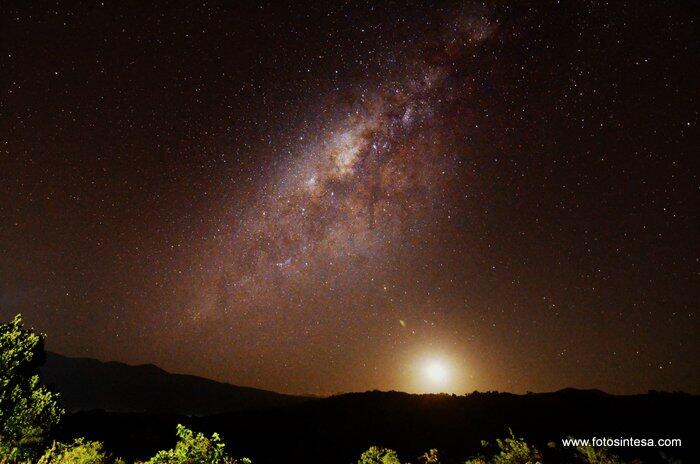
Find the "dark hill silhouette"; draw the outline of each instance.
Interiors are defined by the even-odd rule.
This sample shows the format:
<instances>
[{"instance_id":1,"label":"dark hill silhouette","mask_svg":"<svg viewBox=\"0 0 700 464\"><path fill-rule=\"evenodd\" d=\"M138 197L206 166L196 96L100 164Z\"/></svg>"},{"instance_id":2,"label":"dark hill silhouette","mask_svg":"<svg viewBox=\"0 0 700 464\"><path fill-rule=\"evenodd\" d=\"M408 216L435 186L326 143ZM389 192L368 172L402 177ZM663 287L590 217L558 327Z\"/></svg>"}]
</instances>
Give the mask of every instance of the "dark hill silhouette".
<instances>
[{"instance_id":1,"label":"dark hill silhouette","mask_svg":"<svg viewBox=\"0 0 700 464\"><path fill-rule=\"evenodd\" d=\"M63 406L70 411L102 409L106 411L121 412L171 413L186 415L207 415L249 409L260 409L287 405L307 400L303 397L287 395L254 388L236 386L191 375L172 374L152 364L134 366L116 362L104 362L87 358L72 358L48 352L46 362L41 371L43 381L52 386L60 393Z\"/></svg>"},{"instance_id":2,"label":"dark hill silhouette","mask_svg":"<svg viewBox=\"0 0 700 464\"><path fill-rule=\"evenodd\" d=\"M462 463L466 457L481 452L480 440L507 436L509 430L533 443L549 456L544 462L568 462L556 457L562 454L560 439L569 436L580 438L601 437L682 438L682 448L615 448L615 452L628 459L643 458L644 463L663 462L660 451L688 462L698 462L693 423L700 411L700 397L681 393L654 393L624 396L610 395L598 390L565 389L557 392L520 395L494 392L463 395L415 395L398 392L380 392L350 393L271 409L242 411L206 417L186 417L170 415L111 414L100 412L74 414L65 419L64 436L76 435L104 441L109 449L123 456L144 459L158 450L173 447L175 426L179 421L200 432L220 432L233 454L252 457L255 464L300 463L347 464L355 461L363 450L374 444L396 449L404 461L414 462L417 455L430 448L441 449L443 464ZM548 441L558 442L558 449L547 448Z\"/></svg>"}]
</instances>

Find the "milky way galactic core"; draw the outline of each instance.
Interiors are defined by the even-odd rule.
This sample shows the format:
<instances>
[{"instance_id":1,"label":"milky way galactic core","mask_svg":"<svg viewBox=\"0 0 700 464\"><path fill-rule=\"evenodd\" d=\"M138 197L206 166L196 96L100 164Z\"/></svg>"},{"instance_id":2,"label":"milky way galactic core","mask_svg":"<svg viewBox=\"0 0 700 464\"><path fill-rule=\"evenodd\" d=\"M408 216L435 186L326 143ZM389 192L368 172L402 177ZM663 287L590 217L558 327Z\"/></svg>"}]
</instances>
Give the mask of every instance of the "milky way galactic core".
<instances>
[{"instance_id":1,"label":"milky way galactic core","mask_svg":"<svg viewBox=\"0 0 700 464\"><path fill-rule=\"evenodd\" d=\"M105 2L97 6L8 5L0 20L0 58L4 71L0 126L0 315L4 320L21 311L27 322L48 334L48 349L69 355L158 365L168 370L291 393L326 393L373 389L466 392L475 390L540 391L574 386L632 393L652 389L698 391L695 299L691 290L697 276L697 242L692 221L697 184L690 163L696 150L690 138L697 121L692 19L678 6L639 2L632 5L591 2L415 2L173 5L169 6Z\"/></svg>"}]
</instances>

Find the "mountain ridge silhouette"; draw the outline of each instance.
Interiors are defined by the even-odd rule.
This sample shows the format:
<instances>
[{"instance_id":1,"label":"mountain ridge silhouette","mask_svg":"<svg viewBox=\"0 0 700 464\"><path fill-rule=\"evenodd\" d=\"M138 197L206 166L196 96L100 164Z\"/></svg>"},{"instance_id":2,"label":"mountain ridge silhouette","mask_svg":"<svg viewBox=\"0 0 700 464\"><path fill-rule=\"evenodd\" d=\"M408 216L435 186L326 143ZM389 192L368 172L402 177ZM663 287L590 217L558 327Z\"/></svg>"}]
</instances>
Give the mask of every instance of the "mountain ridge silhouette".
<instances>
[{"instance_id":1,"label":"mountain ridge silhouette","mask_svg":"<svg viewBox=\"0 0 700 464\"><path fill-rule=\"evenodd\" d=\"M92 358L74 358L47 351L45 364L41 368L42 380L60 393L63 406L69 411L102 410L112 412L130 412L169 413L187 415L209 415L251 409L260 409L283 406L305 401L307 397L296 395L289 395L251 387L234 385L188 374L171 373L153 364L131 365L116 361L103 362Z\"/></svg>"}]
</instances>

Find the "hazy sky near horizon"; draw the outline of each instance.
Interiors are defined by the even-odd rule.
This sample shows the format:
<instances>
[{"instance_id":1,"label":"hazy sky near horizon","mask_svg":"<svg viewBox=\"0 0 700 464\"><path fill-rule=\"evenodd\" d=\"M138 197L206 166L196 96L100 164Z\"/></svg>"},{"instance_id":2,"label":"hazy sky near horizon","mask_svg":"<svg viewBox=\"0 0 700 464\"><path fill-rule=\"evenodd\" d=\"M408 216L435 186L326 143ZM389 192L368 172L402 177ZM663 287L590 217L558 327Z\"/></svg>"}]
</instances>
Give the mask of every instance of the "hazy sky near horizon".
<instances>
[{"instance_id":1,"label":"hazy sky near horizon","mask_svg":"<svg viewBox=\"0 0 700 464\"><path fill-rule=\"evenodd\" d=\"M48 349L67 355L156 364L168 370L284 392L321 394L370 389L467 392L472 390L541 391L566 387L597 388L612 392L642 392L649 389L699 391L697 213L698 176L692 162L697 153L697 65L693 16L681 6L651 2L441 2L432 5L416 2L171 3L117 2L51 6L9 1L0 6L0 312L3 320L21 311L27 323L48 334Z\"/></svg>"}]
</instances>

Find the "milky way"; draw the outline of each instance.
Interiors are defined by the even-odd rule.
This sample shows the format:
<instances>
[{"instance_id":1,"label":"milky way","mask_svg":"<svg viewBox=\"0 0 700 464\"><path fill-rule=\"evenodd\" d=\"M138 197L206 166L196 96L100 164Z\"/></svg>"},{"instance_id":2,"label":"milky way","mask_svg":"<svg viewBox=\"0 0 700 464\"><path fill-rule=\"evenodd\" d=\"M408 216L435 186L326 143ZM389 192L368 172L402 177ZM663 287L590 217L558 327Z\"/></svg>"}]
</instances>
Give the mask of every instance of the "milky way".
<instances>
[{"instance_id":1,"label":"milky way","mask_svg":"<svg viewBox=\"0 0 700 464\"><path fill-rule=\"evenodd\" d=\"M440 203L444 201L446 184L455 181L454 168L464 154L454 149L455 126L461 123L449 114L449 105L469 97L463 89L465 76L456 76L450 71L453 62L491 36L494 27L484 15L462 13L460 18L440 27L443 37L409 58L411 63L394 64L377 83L365 84L343 104L327 108L324 114L331 116L302 131L298 141L272 175L272 182L262 185L255 201L231 225L231 234L225 238L223 248L213 249L214 260L223 273L215 300L225 304L225 311L239 311L253 305L261 311L277 297L288 297L289 293L324 294L341 290L357 294L363 275L378 278L396 270L397 264L392 257L413 247L410 238L426 233L426 228L434 227L434 214L440 214ZM210 310L217 316L222 308L214 307ZM333 299L344 298L334 292Z\"/></svg>"},{"instance_id":2,"label":"milky way","mask_svg":"<svg viewBox=\"0 0 700 464\"><path fill-rule=\"evenodd\" d=\"M696 148L690 139L697 121L692 19L682 8L661 3L547 2L333 2L162 4L117 2L47 8L35 2L18 2L0 16L0 313L4 320L18 312L48 336L48 348L64 354L158 365L168 370L287 392L321 393L378 388L423 391L434 388L416 381L415 368L434 361L451 368L449 391L506 390L519 392L578 387L624 392L698 388L696 316L697 240L693 217L697 178L689 175Z\"/></svg>"}]
</instances>

